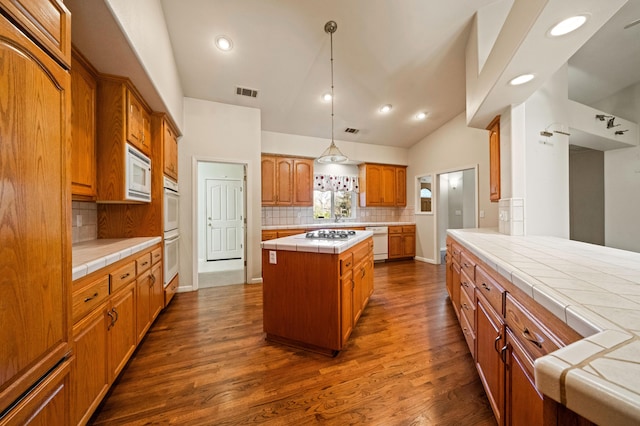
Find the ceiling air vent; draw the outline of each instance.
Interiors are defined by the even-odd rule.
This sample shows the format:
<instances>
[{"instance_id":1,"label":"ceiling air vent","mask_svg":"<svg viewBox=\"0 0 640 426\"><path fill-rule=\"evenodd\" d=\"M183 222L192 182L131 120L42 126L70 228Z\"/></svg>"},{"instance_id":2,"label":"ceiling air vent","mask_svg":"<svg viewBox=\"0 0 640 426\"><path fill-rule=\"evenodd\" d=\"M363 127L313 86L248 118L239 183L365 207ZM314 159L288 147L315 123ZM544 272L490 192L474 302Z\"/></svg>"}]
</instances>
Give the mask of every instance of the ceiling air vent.
<instances>
[{"instance_id":1,"label":"ceiling air vent","mask_svg":"<svg viewBox=\"0 0 640 426\"><path fill-rule=\"evenodd\" d=\"M353 134L357 134L359 131L359 129L351 128L346 128L345 131L347 133Z\"/></svg>"},{"instance_id":2,"label":"ceiling air vent","mask_svg":"<svg viewBox=\"0 0 640 426\"><path fill-rule=\"evenodd\" d=\"M249 97L256 98L258 94L258 91L253 89L238 87L240 86L236 87L236 94L241 96L245 96Z\"/></svg>"}]
</instances>

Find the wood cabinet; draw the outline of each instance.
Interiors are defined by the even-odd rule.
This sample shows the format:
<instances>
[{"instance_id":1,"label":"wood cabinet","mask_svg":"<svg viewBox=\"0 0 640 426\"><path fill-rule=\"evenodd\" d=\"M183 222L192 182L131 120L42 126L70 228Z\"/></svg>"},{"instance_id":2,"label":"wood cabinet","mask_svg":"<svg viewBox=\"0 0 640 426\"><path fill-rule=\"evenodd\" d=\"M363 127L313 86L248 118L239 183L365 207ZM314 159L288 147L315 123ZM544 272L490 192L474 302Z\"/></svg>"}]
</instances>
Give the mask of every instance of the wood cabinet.
<instances>
[{"instance_id":1,"label":"wood cabinet","mask_svg":"<svg viewBox=\"0 0 640 426\"><path fill-rule=\"evenodd\" d=\"M359 165L359 180L360 186L359 201L359 205L364 207L406 206L406 166L400 166L380 164L373 164L367 163Z\"/></svg>"},{"instance_id":2,"label":"wood cabinet","mask_svg":"<svg viewBox=\"0 0 640 426\"><path fill-rule=\"evenodd\" d=\"M452 264L447 270L447 285L451 287L452 299L461 301L454 305L465 337L475 361L477 370L495 416L499 425L511 425L590 424L579 416L539 393L535 386L534 375L534 360L581 338L576 332L536 303L531 298L451 238L447 242L447 262ZM475 342L470 338L475 331Z\"/></svg>"},{"instance_id":3,"label":"wood cabinet","mask_svg":"<svg viewBox=\"0 0 640 426\"><path fill-rule=\"evenodd\" d=\"M71 63L71 15L62 0L0 0L0 6L22 29L51 55L65 66L69 67Z\"/></svg>"},{"instance_id":4,"label":"wood cabinet","mask_svg":"<svg viewBox=\"0 0 640 426\"><path fill-rule=\"evenodd\" d=\"M388 258L391 259L414 257L416 252L415 237L416 232L415 225L406 225L402 226L392 226L388 227Z\"/></svg>"},{"instance_id":5,"label":"wood cabinet","mask_svg":"<svg viewBox=\"0 0 640 426\"><path fill-rule=\"evenodd\" d=\"M71 184L72 196L74 200L95 200L96 196L96 119L97 85L96 71L75 48L72 55L71 80L71 94L72 98L71 121Z\"/></svg>"},{"instance_id":6,"label":"wood cabinet","mask_svg":"<svg viewBox=\"0 0 640 426\"><path fill-rule=\"evenodd\" d=\"M360 317L373 291L373 242L370 238L339 254L330 254L276 250L276 263L270 263L270 249L263 249L263 326L268 340L287 344L330 355L334 355L344 347L353 328Z\"/></svg>"},{"instance_id":7,"label":"wood cabinet","mask_svg":"<svg viewBox=\"0 0 640 426\"><path fill-rule=\"evenodd\" d=\"M96 166L97 180L97 200L101 202L118 202L134 203L127 196L125 179L126 165L126 147L128 142L148 156L151 154L150 122L148 108L131 83L128 79L114 76L100 75L98 79L97 128L97 139L96 144L97 162Z\"/></svg>"},{"instance_id":8,"label":"wood cabinet","mask_svg":"<svg viewBox=\"0 0 640 426\"><path fill-rule=\"evenodd\" d=\"M153 150L160 149L162 150L161 164L163 164L163 174L178 182L178 133L166 114L154 114L152 120L153 138L160 138L161 140L153 143Z\"/></svg>"},{"instance_id":9,"label":"wood cabinet","mask_svg":"<svg viewBox=\"0 0 640 426\"><path fill-rule=\"evenodd\" d=\"M275 156L273 155L262 155L261 165L262 175L262 206L313 206L313 160L304 158Z\"/></svg>"},{"instance_id":10,"label":"wood cabinet","mask_svg":"<svg viewBox=\"0 0 640 426\"><path fill-rule=\"evenodd\" d=\"M143 252L132 255L74 282L73 303L73 315L74 321L73 334L74 356L71 368L71 420L73 424L85 424L106 394L113 383L124 367L153 321L164 305L164 293L162 285L162 248L159 244Z\"/></svg>"},{"instance_id":11,"label":"wood cabinet","mask_svg":"<svg viewBox=\"0 0 640 426\"><path fill-rule=\"evenodd\" d=\"M2 194L0 198L1 228L0 238L2 282L0 286L0 338L3 348L0 352L0 413L24 395L23 401L5 415L16 420L15 424L21 424L36 416L41 423L64 424L67 416L59 404L67 398L68 369L64 361L71 353L71 217L70 172L69 168L70 136L69 118L71 110L70 77L67 71L5 17L4 13L11 15L39 41L43 32L50 31L68 42L68 13L61 2L30 1L17 3L3 0L0 4L0 79L0 146ZM41 41L55 58L70 56L67 43L55 48L50 41ZM54 9L61 28L37 27L49 18L40 13Z\"/></svg>"},{"instance_id":12,"label":"wood cabinet","mask_svg":"<svg viewBox=\"0 0 640 426\"><path fill-rule=\"evenodd\" d=\"M500 179L500 115L497 115L492 121L487 128L489 131L489 151L490 183L490 202L498 202L501 196Z\"/></svg>"}]
</instances>

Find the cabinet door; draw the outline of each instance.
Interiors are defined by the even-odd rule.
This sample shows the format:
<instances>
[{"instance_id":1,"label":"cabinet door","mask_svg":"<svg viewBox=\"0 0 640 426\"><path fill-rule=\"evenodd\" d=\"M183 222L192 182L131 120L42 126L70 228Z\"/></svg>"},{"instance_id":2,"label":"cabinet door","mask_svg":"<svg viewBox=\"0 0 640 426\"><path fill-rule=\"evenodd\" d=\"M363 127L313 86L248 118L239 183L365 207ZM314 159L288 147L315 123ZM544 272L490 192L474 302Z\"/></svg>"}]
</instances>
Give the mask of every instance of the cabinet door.
<instances>
[{"instance_id":1,"label":"cabinet door","mask_svg":"<svg viewBox=\"0 0 640 426\"><path fill-rule=\"evenodd\" d=\"M354 266L353 271L353 325L355 326L362 313L363 309L362 303L364 290L363 292L364 281L363 279L365 275L364 266L364 262L360 262Z\"/></svg>"},{"instance_id":2,"label":"cabinet door","mask_svg":"<svg viewBox=\"0 0 640 426\"><path fill-rule=\"evenodd\" d=\"M403 167L396 167L395 186L395 206L406 206L406 169Z\"/></svg>"},{"instance_id":3,"label":"cabinet door","mask_svg":"<svg viewBox=\"0 0 640 426\"><path fill-rule=\"evenodd\" d=\"M414 257L416 249L415 238L415 232L411 233L403 233L403 239L402 243L403 255L405 257Z\"/></svg>"},{"instance_id":4,"label":"cabinet door","mask_svg":"<svg viewBox=\"0 0 640 426\"><path fill-rule=\"evenodd\" d=\"M452 289L453 276L451 255L450 250L447 250L446 259L446 288L449 295L450 300L453 300Z\"/></svg>"},{"instance_id":5,"label":"cabinet door","mask_svg":"<svg viewBox=\"0 0 640 426\"><path fill-rule=\"evenodd\" d=\"M487 128L489 131L489 148L490 170L490 202L498 202L501 196L500 191L500 116L496 116Z\"/></svg>"},{"instance_id":6,"label":"cabinet door","mask_svg":"<svg viewBox=\"0 0 640 426\"><path fill-rule=\"evenodd\" d=\"M454 308L454 311L459 320L460 316L460 307L459 303L460 295L461 288L460 287L461 278L460 277L461 273L459 264L454 260L452 264L452 297L451 301Z\"/></svg>"},{"instance_id":7,"label":"cabinet door","mask_svg":"<svg viewBox=\"0 0 640 426\"><path fill-rule=\"evenodd\" d=\"M506 328L506 344L507 348L506 367L506 392L505 425L520 425L524 426L531 425L539 425L543 424L544 403L542 394L540 394L535 385L533 374L534 369L533 360L526 355L526 352L509 328Z\"/></svg>"},{"instance_id":8,"label":"cabinet door","mask_svg":"<svg viewBox=\"0 0 640 426\"><path fill-rule=\"evenodd\" d=\"M164 174L172 178L176 181L178 180L178 168L177 159L178 153L177 140L177 136L166 121L167 120L163 120L163 134L164 156L163 160L164 162Z\"/></svg>"},{"instance_id":9,"label":"cabinet door","mask_svg":"<svg viewBox=\"0 0 640 426\"><path fill-rule=\"evenodd\" d=\"M262 156L261 163L261 179L262 201L262 206L271 206L276 205L277 198L276 175L276 158L271 156Z\"/></svg>"},{"instance_id":10,"label":"cabinet door","mask_svg":"<svg viewBox=\"0 0 640 426\"><path fill-rule=\"evenodd\" d=\"M482 296L476 295L477 302L476 317L476 365L479 375L484 387L492 409L499 425L503 424L504 404L504 366L501 356L502 349L506 343L503 334L503 323L490 305L485 300Z\"/></svg>"},{"instance_id":11,"label":"cabinet door","mask_svg":"<svg viewBox=\"0 0 640 426\"><path fill-rule=\"evenodd\" d=\"M293 164L294 177L293 196L293 205L298 206L313 206L313 160L299 159L294 159Z\"/></svg>"},{"instance_id":12,"label":"cabinet door","mask_svg":"<svg viewBox=\"0 0 640 426\"><path fill-rule=\"evenodd\" d=\"M383 189L382 187L383 183L382 166L366 164L359 167L365 171L361 173L361 177L365 177L361 183L364 187L364 191L360 192L360 202L361 206L378 206L382 205L383 199Z\"/></svg>"},{"instance_id":13,"label":"cabinet door","mask_svg":"<svg viewBox=\"0 0 640 426\"><path fill-rule=\"evenodd\" d=\"M390 259L402 257L403 251L403 239L402 234L392 234L390 233L388 237L388 256Z\"/></svg>"},{"instance_id":14,"label":"cabinet door","mask_svg":"<svg viewBox=\"0 0 640 426\"><path fill-rule=\"evenodd\" d=\"M293 160L286 158L282 158L276 157L276 205L292 205L293 201L293 179L294 173Z\"/></svg>"},{"instance_id":15,"label":"cabinet door","mask_svg":"<svg viewBox=\"0 0 640 426\"><path fill-rule=\"evenodd\" d=\"M139 275L136 281L136 331L137 335L136 342L139 343L148 329L150 324L151 312L151 296L152 292L151 273L149 269L143 273Z\"/></svg>"},{"instance_id":16,"label":"cabinet door","mask_svg":"<svg viewBox=\"0 0 640 426\"><path fill-rule=\"evenodd\" d=\"M110 350L109 357L110 381L114 381L135 349L136 345L136 315L135 298L136 286L134 281L120 292L112 299L111 308L107 313L109 317L109 344Z\"/></svg>"},{"instance_id":17,"label":"cabinet door","mask_svg":"<svg viewBox=\"0 0 640 426\"><path fill-rule=\"evenodd\" d=\"M381 205L388 206L394 206L396 203L396 168L392 166L382 166L382 198Z\"/></svg>"},{"instance_id":18,"label":"cabinet door","mask_svg":"<svg viewBox=\"0 0 640 426\"><path fill-rule=\"evenodd\" d=\"M70 300L71 258L69 168L67 155L69 151L70 75L4 18L0 18L0 154L2 231L0 235L2 281L0 288L0 339L4 347L0 352L0 413L70 352L71 314Z\"/></svg>"},{"instance_id":19,"label":"cabinet door","mask_svg":"<svg viewBox=\"0 0 640 426\"><path fill-rule=\"evenodd\" d=\"M158 262L153 265L150 278L151 282L150 317L151 323L159 315L164 306L163 270L163 266L162 262Z\"/></svg>"},{"instance_id":20,"label":"cabinet door","mask_svg":"<svg viewBox=\"0 0 640 426\"><path fill-rule=\"evenodd\" d=\"M146 155L150 155L150 125L149 116L142 103L131 90L127 90L127 141L137 148Z\"/></svg>"},{"instance_id":21,"label":"cabinet door","mask_svg":"<svg viewBox=\"0 0 640 426\"><path fill-rule=\"evenodd\" d=\"M71 127L72 146L71 159L71 169L72 195L78 199L96 199L96 126L95 122L96 112L97 84L96 79L84 65L82 59L74 53L71 71L71 94L72 98Z\"/></svg>"},{"instance_id":22,"label":"cabinet door","mask_svg":"<svg viewBox=\"0 0 640 426\"><path fill-rule=\"evenodd\" d=\"M71 399L72 417L72 424L87 423L91 415L106 393L109 387L108 333L107 328L110 324L110 320L106 313L110 305L106 302L81 321L76 324L73 329L75 358L72 364L71 375L73 387Z\"/></svg>"},{"instance_id":23,"label":"cabinet door","mask_svg":"<svg viewBox=\"0 0 640 426\"><path fill-rule=\"evenodd\" d=\"M353 312L353 291L354 285L352 271L345 272L341 279L341 327L342 345L344 345L348 339L353 329L353 321L354 317Z\"/></svg>"}]
</instances>

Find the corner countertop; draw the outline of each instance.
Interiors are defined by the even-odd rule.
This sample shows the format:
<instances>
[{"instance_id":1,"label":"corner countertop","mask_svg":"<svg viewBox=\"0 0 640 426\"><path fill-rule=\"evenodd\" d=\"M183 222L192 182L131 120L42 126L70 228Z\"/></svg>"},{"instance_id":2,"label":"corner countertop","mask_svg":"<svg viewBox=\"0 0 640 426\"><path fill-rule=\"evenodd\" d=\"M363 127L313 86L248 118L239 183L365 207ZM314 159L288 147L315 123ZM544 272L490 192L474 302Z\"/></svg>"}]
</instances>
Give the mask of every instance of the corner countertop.
<instances>
[{"instance_id":1,"label":"corner countertop","mask_svg":"<svg viewBox=\"0 0 640 426\"><path fill-rule=\"evenodd\" d=\"M535 360L535 384L541 392L595 423L611 425L639 424L640 420L640 253L636 253L553 237L535 236L518 237L499 234L495 230L474 229L470 230L449 230L448 234L580 334L586 338Z\"/></svg>"},{"instance_id":2,"label":"corner countertop","mask_svg":"<svg viewBox=\"0 0 640 426\"><path fill-rule=\"evenodd\" d=\"M138 252L142 251L162 241L162 237L137 237L133 238L113 239L100 239L74 244L72 248L72 280L76 280L89 274Z\"/></svg>"},{"instance_id":3,"label":"corner countertop","mask_svg":"<svg viewBox=\"0 0 640 426\"><path fill-rule=\"evenodd\" d=\"M347 250L368 238L372 237L373 231L355 231L355 235L347 239L323 240L325 239L307 239L305 233L261 242L262 249L275 250L309 252L325 254L338 254Z\"/></svg>"},{"instance_id":4,"label":"corner countertop","mask_svg":"<svg viewBox=\"0 0 640 426\"><path fill-rule=\"evenodd\" d=\"M271 230L294 229L321 229L328 228L332 229L337 228L362 227L387 226L402 226L415 225L415 222L332 222L330 223L318 223L298 224L271 226L262 226L262 230Z\"/></svg>"}]
</instances>

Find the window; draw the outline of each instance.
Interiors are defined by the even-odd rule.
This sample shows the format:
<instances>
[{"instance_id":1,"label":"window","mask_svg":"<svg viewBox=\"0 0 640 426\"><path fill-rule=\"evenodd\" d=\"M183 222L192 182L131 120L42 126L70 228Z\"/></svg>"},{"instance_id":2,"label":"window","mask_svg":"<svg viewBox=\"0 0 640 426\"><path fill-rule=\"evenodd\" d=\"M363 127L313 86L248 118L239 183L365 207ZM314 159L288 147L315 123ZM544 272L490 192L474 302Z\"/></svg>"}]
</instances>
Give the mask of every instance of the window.
<instances>
[{"instance_id":1,"label":"window","mask_svg":"<svg viewBox=\"0 0 640 426\"><path fill-rule=\"evenodd\" d=\"M344 218L346 219L355 218L355 199L356 193L348 191L338 191L334 192L330 191L314 191L314 219L337 219Z\"/></svg>"}]
</instances>

